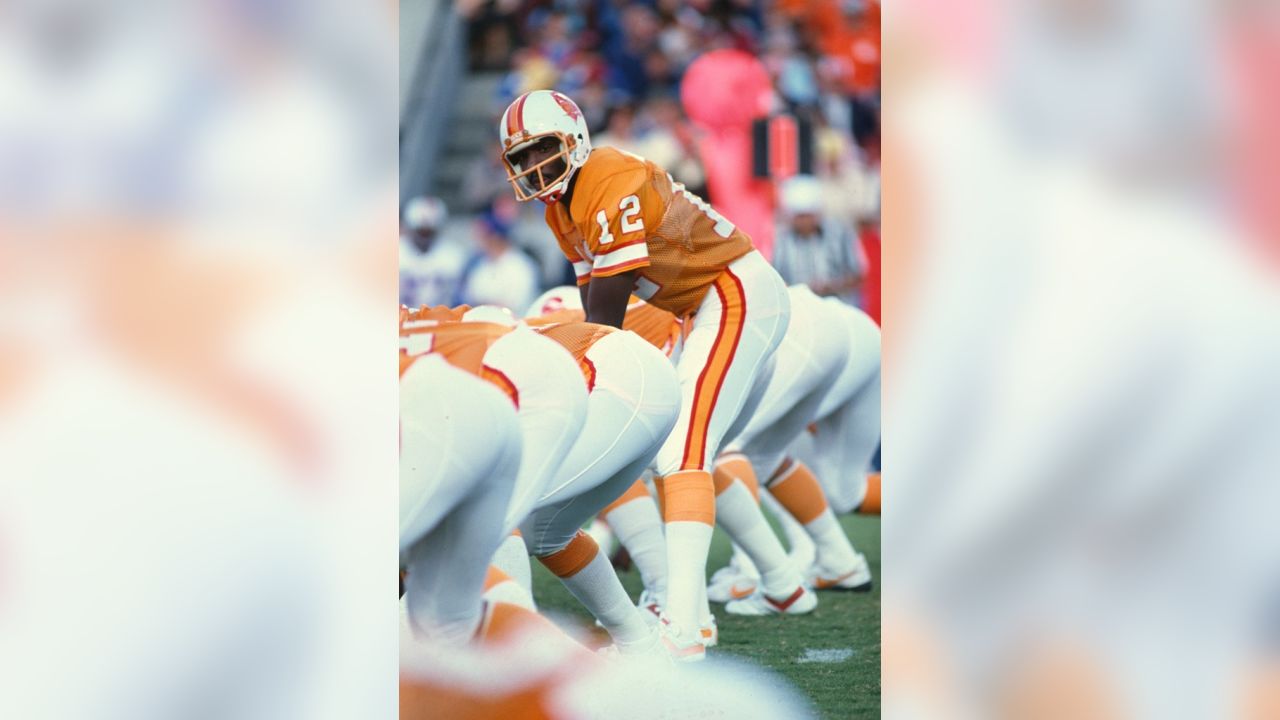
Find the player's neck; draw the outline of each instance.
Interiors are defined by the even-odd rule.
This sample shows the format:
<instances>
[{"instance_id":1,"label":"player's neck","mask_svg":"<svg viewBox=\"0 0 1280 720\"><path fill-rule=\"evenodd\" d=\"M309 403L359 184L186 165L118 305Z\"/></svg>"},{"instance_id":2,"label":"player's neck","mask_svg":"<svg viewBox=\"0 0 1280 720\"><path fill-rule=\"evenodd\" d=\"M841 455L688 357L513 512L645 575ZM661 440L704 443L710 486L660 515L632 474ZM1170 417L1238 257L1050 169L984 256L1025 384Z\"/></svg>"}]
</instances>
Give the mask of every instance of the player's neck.
<instances>
[{"instance_id":1,"label":"player's neck","mask_svg":"<svg viewBox=\"0 0 1280 720\"><path fill-rule=\"evenodd\" d=\"M572 221L572 214L570 210L573 194L582 168L580 168L572 174L567 184L566 189L560 200L564 205L565 210Z\"/></svg>"}]
</instances>

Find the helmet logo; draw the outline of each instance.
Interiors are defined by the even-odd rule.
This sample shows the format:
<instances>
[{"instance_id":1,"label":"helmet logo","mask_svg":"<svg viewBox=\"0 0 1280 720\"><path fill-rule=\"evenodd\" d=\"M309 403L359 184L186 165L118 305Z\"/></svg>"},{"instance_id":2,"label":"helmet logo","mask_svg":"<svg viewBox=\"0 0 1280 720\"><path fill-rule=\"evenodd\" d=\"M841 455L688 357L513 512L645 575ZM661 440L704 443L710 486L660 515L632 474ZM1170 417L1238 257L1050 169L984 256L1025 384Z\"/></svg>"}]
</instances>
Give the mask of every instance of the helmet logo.
<instances>
[{"instance_id":1,"label":"helmet logo","mask_svg":"<svg viewBox=\"0 0 1280 720\"><path fill-rule=\"evenodd\" d=\"M564 110L566 114L576 122L581 116L580 111L573 102L561 94L553 92L552 96L559 106Z\"/></svg>"}]
</instances>

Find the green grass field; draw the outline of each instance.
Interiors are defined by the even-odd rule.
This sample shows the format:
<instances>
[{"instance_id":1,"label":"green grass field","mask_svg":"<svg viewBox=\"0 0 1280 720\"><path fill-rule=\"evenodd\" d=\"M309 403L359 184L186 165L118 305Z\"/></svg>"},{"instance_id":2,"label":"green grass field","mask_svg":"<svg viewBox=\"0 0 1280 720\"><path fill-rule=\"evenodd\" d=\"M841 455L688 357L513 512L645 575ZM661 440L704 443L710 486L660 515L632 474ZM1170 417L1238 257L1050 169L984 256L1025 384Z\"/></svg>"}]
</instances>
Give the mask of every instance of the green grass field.
<instances>
[{"instance_id":1,"label":"green grass field","mask_svg":"<svg viewBox=\"0 0 1280 720\"><path fill-rule=\"evenodd\" d=\"M808 696L822 718L867 718L880 716L880 517L848 516L840 519L855 547L867 556L877 586L869 593L820 591L818 609L809 615L794 617L742 617L727 615L721 605L712 605L720 630L720 644L709 653L709 662L718 654L731 654L775 672ZM590 622L589 614L544 567L534 561L534 589L541 610ZM708 574L727 563L731 550L727 537L718 528L712 543ZM837 662L799 662L808 650L843 650L853 651L847 659ZM632 570L619 575L634 599L642 588L638 571Z\"/></svg>"}]
</instances>

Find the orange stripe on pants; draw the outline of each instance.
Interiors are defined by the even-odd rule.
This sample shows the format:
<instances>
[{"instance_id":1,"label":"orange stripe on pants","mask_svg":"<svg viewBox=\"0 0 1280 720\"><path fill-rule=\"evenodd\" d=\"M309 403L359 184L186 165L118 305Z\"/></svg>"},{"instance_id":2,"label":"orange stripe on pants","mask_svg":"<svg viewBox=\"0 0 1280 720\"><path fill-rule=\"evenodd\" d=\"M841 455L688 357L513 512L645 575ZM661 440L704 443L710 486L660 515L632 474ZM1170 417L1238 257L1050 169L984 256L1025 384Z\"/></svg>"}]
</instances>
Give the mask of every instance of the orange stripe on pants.
<instances>
[{"instance_id":1,"label":"orange stripe on pants","mask_svg":"<svg viewBox=\"0 0 1280 720\"><path fill-rule=\"evenodd\" d=\"M713 287L721 302L721 316L716 338L695 387L693 402L680 470L702 470L705 465L709 428L723 382L735 355L743 332L746 310L746 300L741 281L727 269L714 282Z\"/></svg>"}]
</instances>

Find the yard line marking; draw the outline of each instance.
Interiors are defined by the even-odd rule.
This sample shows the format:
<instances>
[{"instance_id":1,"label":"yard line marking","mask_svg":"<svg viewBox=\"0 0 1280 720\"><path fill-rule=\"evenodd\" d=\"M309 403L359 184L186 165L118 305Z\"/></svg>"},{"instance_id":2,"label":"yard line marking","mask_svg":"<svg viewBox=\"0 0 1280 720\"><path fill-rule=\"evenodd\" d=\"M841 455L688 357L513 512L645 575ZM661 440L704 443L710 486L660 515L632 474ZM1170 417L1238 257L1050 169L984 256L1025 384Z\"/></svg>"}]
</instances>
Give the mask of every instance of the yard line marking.
<instances>
[{"instance_id":1,"label":"yard line marking","mask_svg":"<svg viewBox=\"0 0 1280 720\"><path fill-rule=\"evenodd\" d=\"M804 654L795 660L798 663L838 663L843 662L851 658L854 652L851 648L842 648L820 649L806 648Z\"/></svg>"}]
</instances>

